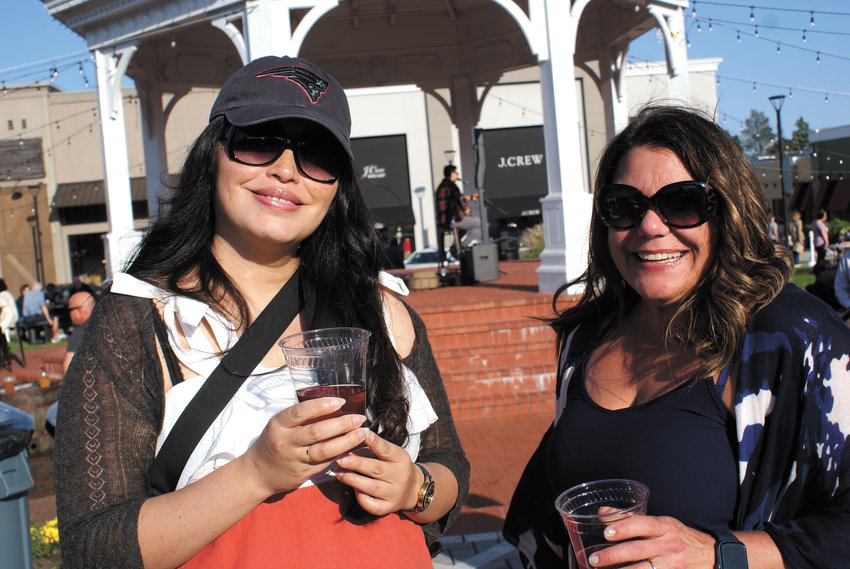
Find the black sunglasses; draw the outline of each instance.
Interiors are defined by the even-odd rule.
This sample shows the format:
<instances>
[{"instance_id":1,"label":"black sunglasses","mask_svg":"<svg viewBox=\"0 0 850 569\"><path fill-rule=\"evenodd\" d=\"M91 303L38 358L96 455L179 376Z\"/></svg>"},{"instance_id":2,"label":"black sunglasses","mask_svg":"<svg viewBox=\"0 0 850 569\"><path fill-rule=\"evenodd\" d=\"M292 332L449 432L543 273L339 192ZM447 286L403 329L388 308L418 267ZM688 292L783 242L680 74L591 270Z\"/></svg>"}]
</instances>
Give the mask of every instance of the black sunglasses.
<instances>
[{"instance_id":1,"label":"black sunglasses","mask_svg":"<svg viewBox=\"0 0 850 569\"><path fill-rule=\"evenodd\" d=\"M623 230L637 227L649 208L653 207L668 226L676 228L693 228L705 223L715 214L715 194L705 183L694 181L682 181L670 184L661 188L651 197L646 197L639 189L623 184L606 184L599 190L596 200L596 210L604 224L612 229Z\"/></svg>"},{"instance_id":2,"label":"black sunglasses","mask_svg":"<svg viewBox=\"0 0 850 569\"><path fill-rule=\"evenodd\" d=\"M299 140L294 140L287 137L269 133L268 128L252 129L248 127L237 127L231 125L225 138L225 150L228 157L235 162L251 166L264 166L275 162L287 148L292 149L299 172L312 180L323 183L332 183L339 178L343 163L340 152L335 147L335 141L329 137L317 136L313 138L305 137Z\"/></svg>"}]
</instances>

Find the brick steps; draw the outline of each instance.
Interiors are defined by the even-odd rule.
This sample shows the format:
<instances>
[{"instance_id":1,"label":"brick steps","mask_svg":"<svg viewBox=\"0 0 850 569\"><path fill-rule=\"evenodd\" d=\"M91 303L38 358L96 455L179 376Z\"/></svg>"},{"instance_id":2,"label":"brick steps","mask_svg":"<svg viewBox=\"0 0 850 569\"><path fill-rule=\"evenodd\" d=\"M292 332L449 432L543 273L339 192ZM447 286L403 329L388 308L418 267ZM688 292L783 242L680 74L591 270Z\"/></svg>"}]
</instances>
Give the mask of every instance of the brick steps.
<instances>
[{"instance_id":1,"label":"brick steps","mask_svg":"<svg viewBox=\"0 0 850 569\"><path fill-rule=\"evenodd\" d=\"M551 297L540 296L515 300L471 303L432 311L424 310L419 312L428 327L429 338L444 381L455 418L470 419L517 416L530 413L549 412L553 404L555 373L555 335L549 326L533 316L551 316Z\"/></svg>"},{"instance_id":2,"label":"brick steps","mask_svg":"<svg viewBox=\"0 0 850 569\"><path fill-rule=\"evenodd\" d=\"M460 323L454 326L429 328L429 338L434 349L441 351L447 350L468 349L478 350L491 347L512 348L519 349L523 346L539 343L554 343L554 334L550 327L544 323L528 318L505 321L483 320L487 316L485 311L476 315L479 321L471 324Z\"/></svg>"}]
</instances>

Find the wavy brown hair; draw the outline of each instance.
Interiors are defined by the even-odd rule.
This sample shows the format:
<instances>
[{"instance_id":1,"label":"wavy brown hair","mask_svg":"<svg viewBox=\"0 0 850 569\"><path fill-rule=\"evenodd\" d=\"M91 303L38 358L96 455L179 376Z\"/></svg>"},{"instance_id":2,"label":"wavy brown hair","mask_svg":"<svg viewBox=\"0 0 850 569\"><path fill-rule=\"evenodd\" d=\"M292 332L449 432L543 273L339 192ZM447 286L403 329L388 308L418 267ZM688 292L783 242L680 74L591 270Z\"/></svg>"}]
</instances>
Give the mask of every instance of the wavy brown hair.
<instances>
[{"instance_id":1,"label":"wavy brown hair","mask_svg":"<svg viewBox=\"0 0 850 569\"><path fill-rule=\"evenodd\" d=\"M653 105L643 108L607 146L599 162L593 193L612 181L622 160L630 150L643 146L670 150L679 158L694 180L707 182L716 195L716 211L710 222L715 244L714 259L708 271L677 307L666 331L666 343L691 349L702 362L701 377L713 376L737 356L752 315L772 301L789 279L791 271L791 254L788 249L769 240L767 230L768 214L760 182L736 141L708 116L700 111L672 106ZM608 334L639 301L637 293L622 279L609 252L607 241L608 230L594 210L591 216L588 267L581 276L559 288L552 303L557 309L559 297L574 285L584 287L577 305L567 309L550 321L561 342L576 324L589 319L599 322L591 341L598 341Z\"/></svg>"}]
</instances>

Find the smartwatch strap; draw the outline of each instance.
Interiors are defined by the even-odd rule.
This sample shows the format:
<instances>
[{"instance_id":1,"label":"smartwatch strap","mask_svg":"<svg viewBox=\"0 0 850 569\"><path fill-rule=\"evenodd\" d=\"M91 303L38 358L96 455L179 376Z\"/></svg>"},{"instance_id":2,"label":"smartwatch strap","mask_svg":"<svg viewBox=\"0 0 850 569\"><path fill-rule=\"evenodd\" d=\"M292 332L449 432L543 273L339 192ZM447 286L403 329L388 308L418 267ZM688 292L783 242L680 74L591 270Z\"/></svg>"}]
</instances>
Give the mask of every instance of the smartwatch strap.
<instances>
[{"instance_id":1,"label":"smartwatch strap","mask_svg":"<svg viewBox=\"0 0 850 569\"><path fill-rule=\"evenodd\" d=\"M716 557L714 569L748 569L748 561L746 547L738 538L731 533L727 532L716 532L712 531L711 534L716 538L715 553Z\"/></svg>"}]
</instances>

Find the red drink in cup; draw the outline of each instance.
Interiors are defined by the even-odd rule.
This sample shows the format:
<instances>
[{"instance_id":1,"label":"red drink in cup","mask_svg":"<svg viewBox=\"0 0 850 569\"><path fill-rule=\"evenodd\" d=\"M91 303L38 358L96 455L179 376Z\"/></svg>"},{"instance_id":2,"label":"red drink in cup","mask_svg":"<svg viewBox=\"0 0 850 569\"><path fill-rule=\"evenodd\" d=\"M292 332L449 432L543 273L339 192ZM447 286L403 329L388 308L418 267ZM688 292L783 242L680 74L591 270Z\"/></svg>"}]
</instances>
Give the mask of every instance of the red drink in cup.
<instances>
[{"instance_id":1,"label":"red drink in cup","mask_svg":"<svg viewBox=\"0 0 850 569\"><path fill-rule=\"evenodd\" d=\"M303 332L286 337L279 343L284 353L291 374L298 399L302 401L324 397L340 397L346 401L342 408L331 416L338 416L348 414L366 414L366 367L370 332L356 328L328 328Z\"/></svg>"},{"instance_id":2,"label":"red drink in cup","mask_svg":"<svg viewBox=\"0 0 850 569\"><path fill-rule=\"evenodd\" d=\"M331 416L339 416L347 414L358 414L365 415L366 406L365 401L365 387L361 384L340 384L335 385L327 385L308 387L304 387L296 390L296 394L300 402L323 397L339 397L345 399L346 403L342 406L340 410Z\"/></svg>"}]
</instances>

